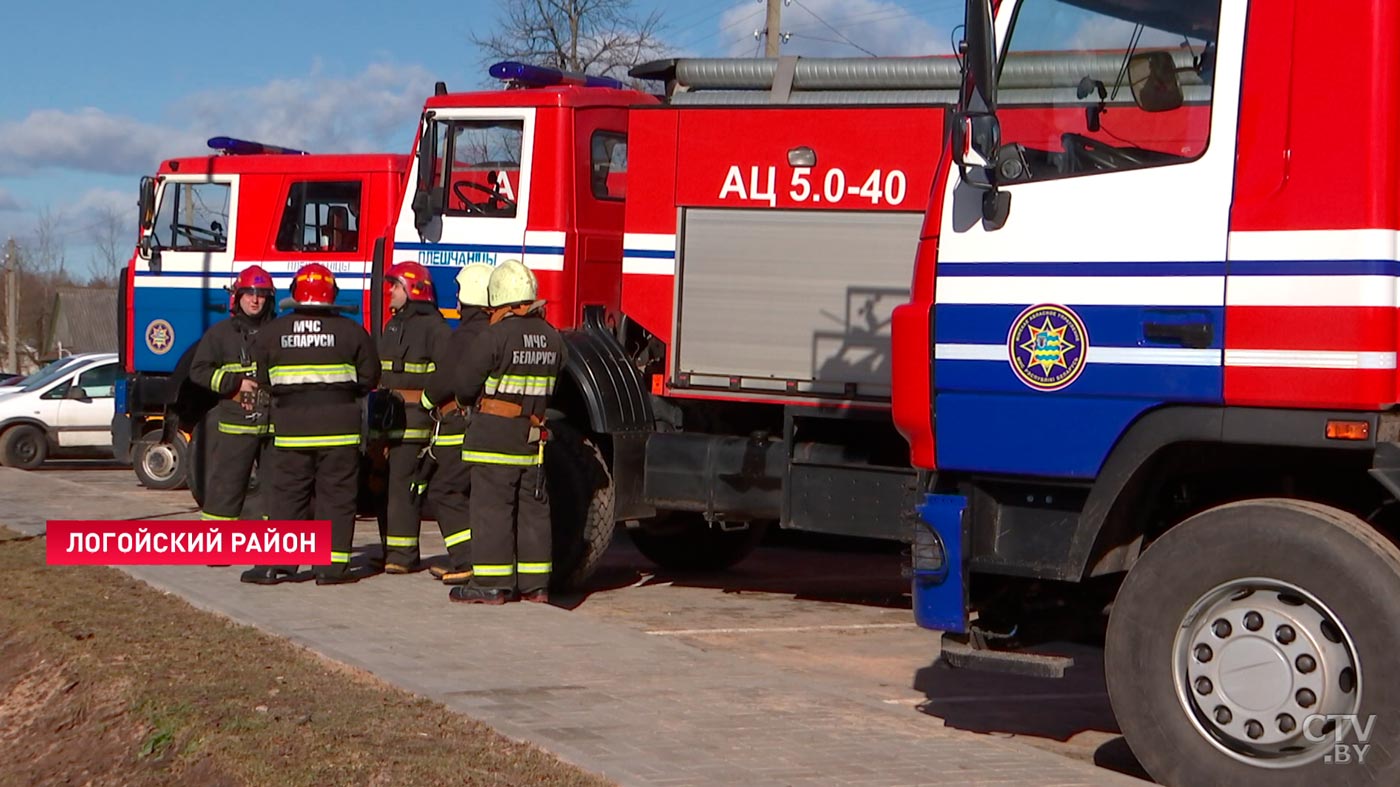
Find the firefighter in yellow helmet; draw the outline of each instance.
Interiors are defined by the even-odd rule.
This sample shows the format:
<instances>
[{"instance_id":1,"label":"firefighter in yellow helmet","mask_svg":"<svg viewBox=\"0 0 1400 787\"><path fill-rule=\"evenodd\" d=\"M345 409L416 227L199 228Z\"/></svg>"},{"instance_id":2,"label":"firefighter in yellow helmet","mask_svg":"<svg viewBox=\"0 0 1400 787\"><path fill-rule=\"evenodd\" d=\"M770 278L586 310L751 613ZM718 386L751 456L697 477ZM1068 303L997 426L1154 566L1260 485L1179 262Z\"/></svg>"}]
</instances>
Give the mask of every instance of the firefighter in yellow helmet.
<instances>
[{"instance_id":1,"label":"firefighter in yellow helmet","mask_svg":"<svg viewBox=\"0 0 1400 787\"><path fill-rule=\"evenodd\" d=\"M551 521L543 474L546 408L566 359L562 336L544 320L535 276L524 264L510 259L498 266L489 279L488 298L492 313L489 324L458 369L456 397L461 405L474 407L471 425L466 432L462 456L471 466L471 512L473 524L473 574L468 585L451 589L450 600L467 603L501 604L518 599L547 603L551 561Z\"/></svg>"},{"instance_id":2,"label":"firefighter in yellow helmet","mask_svg":"<svg viewBox=\"0 0 1400 787\"><path fill-rule=\"evenodd\" d=\"M464 436L470 417L469 409L458 404L455 394L455 370L467 361L472 347L489 323L488 284L494 266L483 263L472 263L463 267L457 275L459 323L447 342L447 346L424 392L422 406L430 411L438 422L431 444L432 457L437 466L427 483L426 494L433 505L448 554L447 565L436 564L430 567L431 574L448 585L465 584L472 575L470 504L470 467L461 457Z\"/></svg>"}]
</instances>

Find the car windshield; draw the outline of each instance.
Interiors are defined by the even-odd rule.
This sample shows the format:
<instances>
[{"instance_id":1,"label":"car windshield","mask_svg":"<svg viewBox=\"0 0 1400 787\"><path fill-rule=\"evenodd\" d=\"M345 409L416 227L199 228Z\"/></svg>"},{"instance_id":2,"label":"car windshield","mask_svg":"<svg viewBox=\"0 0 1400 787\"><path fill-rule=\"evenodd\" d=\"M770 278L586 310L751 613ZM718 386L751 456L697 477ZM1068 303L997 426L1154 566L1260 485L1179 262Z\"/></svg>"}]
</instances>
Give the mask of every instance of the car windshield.
<instances>
[{"instance_id":1,"label":"car windshield","mask_svg":"<svg viewBox=\"0 0 1400 787\"><path fill-rule=\"evenodd\" d=\"M28 392L36 390L48 384L61 375L78 359L72 356L55 361L26 379L21 390Z\"/></svg>"}]
</instances>

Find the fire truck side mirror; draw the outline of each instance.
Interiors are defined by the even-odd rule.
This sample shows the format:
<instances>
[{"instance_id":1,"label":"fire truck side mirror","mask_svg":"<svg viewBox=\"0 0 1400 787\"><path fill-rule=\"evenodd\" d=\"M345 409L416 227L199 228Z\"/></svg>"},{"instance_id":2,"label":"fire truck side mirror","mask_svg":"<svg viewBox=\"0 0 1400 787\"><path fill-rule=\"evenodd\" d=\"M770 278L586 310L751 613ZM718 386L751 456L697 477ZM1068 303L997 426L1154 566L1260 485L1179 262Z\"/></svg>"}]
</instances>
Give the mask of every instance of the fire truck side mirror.
<instances>
[{"instance_id":1,"label":"fire truck side mirror","mask_svg":"<svg viewBox=\"0 0 1400 787\"><path fill-rule=\"evenodd\" d=\"M966 7L964 52L964 73L969 90L963 109L990 113L996 111L996 52L994 22L990 0L968 0Z\"/></svg>"},{"instance_id":2,"label":"fire truck side mirror","mask_svg":"<svg viewBox=\"0 0 1400 787\"><path fill-rule=\"evenodd\" d=\"M154 241L154 235L147 233L142 235L138 244L138 252L140 257L147 261L150 271L157 274L161 273L161 251Z\"/></svg>"},{"instance_id":3,"label":"fire truck side mirror","mask_svg":"<svg viewBox=\"0 0 1400 787\"><path fill-rule=\"evenodd\" d=\"M156 179L151 176L141 177L139 192L139 199L138 203L141 229L145 231L150 230L154 223Z\"/></svg>"},{"instance_id":4,"label":"fire truck side mirror","mask_svg":"<svg viewBox=\"0 0 1400 787\"><path fill-rule=\"evenodd\" d=\"M1170 52L1160 50L1135 54L1129 60L1128 73L1132 92L1136 106L1148 113L1171 111L1180 107L1185 101L1175 62Z\"/></svg>"},{"instance_id":5,"label":"fire truck side mirror","mask_svg":"<svg viewBox=\"0 0 1400 787\"><path fill-rule=\"evenodd\" d=\"M415 225L421 234L436 216L442 212L444 193L442 186L434 182L438 157L438 122L429 114L425 118L417 156L417 183L412 203L415 219Z\"/></svg>"}]
</instances>

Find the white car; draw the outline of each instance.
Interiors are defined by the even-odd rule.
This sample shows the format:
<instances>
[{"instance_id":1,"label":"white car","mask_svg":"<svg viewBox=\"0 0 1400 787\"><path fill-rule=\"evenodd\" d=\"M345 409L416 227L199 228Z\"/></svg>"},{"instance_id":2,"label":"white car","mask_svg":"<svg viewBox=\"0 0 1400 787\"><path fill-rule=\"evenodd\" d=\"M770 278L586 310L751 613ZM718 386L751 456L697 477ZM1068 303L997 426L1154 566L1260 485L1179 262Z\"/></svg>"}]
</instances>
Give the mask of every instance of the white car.
<instances>
[{"instance_id":1,"label":"white car","mask_svg":"<svg viewBox=\"0 0 1400 787\"><path fill-rule=\"evenodd\" d=\"M11 384L0 385L0 395L16 392L23 388L29 383L41 380L52 380L64 367L73 362L98 355L113 355L105 353L95 354L72 355L63 357L52 362L35 371L34 373L22 378Z\"/></svg>"},{"instance_id":2,"label":"white car","mask_svg":"<svg viewBox=\"0 0 1400 787\"><path fill-rule=\"evenodd\" d=\"M74 355L54 363L27 379L18 390L0 394L0 465L23 469L35 469L51 456L111 456L110 424L114 414L114 386L121 372L117 355L113 353Z\"/></svg>"}]
</instances>

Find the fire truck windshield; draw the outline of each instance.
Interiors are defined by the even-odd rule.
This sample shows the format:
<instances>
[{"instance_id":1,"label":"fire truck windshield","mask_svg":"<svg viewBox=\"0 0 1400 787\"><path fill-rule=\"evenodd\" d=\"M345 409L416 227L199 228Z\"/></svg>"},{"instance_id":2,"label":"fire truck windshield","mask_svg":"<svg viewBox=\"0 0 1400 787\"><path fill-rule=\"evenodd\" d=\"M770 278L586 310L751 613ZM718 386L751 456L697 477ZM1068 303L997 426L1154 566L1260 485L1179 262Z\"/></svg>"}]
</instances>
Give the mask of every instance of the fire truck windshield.
<instances>
[{"instance_id":1,"label":"fire truck windshield","mask_svg":"<svg viewBox=\"0 0 1400 787\"><path fill-rule=\"evenodd\" d=\"M167 181L160 195L155 220L150 233L154 247L168 251L186 251L217 252L226 250L227 243L226 232L229 222L231 187L228 183L206 182L191 183Z\"/></svg>"},{"instance_id":2,"label":"fire truck windshield","mask_svg":"<svg viewBox=\"0 0 1400 787\"><path fill-rule=\"evenodd\" d=\"M1176 163L1200 157L1208 142L1213 76L1210 66L1219 14L1218 0L1024 0L1016 10L998 81L998 111L1004 143L1016 145L1024 162L1015 180L1037 180Z\"/></svg>"}]
</instances>

